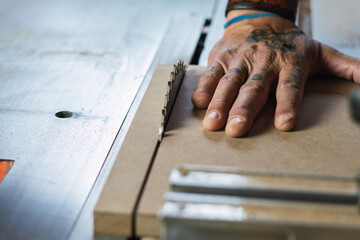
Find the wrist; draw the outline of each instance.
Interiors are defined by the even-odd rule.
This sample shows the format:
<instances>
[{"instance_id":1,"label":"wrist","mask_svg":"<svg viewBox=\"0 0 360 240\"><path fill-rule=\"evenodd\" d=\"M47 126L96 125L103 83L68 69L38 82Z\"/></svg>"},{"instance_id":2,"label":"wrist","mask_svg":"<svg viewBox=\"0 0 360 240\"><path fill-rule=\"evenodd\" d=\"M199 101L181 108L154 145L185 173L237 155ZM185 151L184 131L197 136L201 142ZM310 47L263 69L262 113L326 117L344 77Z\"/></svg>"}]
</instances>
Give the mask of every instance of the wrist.
<instances>
[{"instance_id":1,"label":"wrist","mask_svg":"<svg viewBox=\"0 0 360 240\"><path fill-rule=\"evenodd\" d=\"M268 12L276 14L281 16L295 23L296 12L297 10L298 0L275 0L277 1L271 0L229 0L227 6L225 15L227 16L231 11L238 10L256 10Z\"/></svg>"},{"instance_id":2,"label":"wrist","mask_svg":"<svg viewBox=\"0 0 360 240\"><path fill-rule=\"evenodd\" d=\"M227 22L228 21L236 17L241 16L252 14L271 13L269 12L268 12L260 10L250 10L246 9L248 10L233 10L229 11L226 17Z\"/></svg>"},{"instance_id":3,"label":"wrist","mask_svg":"<svg viewBox=\"0 0 360 240\"><path fill-rule=\"evenodd\" d=\"M226 27L226 32L228 29L241 28L242 30L249 29L258 29L265 28L265 29L269 28L278 29L280 30L284 28L292 28L296 27L293 22L287 19L273 13L261 10L255 10L251 9L251 10L246 9L246 10L240 9L242 10L232 10L228 13L227 17L227 21L224 27ZM264 14L266 16L260 16Z\"/></svg>"}]
</instances>

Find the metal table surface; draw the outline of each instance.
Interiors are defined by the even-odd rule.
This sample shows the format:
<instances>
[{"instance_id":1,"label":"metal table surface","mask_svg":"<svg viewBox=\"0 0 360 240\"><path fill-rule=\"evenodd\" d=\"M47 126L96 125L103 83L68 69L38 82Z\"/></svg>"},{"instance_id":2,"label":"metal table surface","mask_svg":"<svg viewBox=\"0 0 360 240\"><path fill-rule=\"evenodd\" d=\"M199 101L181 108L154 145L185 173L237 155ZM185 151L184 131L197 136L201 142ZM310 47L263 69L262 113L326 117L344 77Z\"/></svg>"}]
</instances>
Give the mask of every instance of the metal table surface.
<instances>
[{"instance_id":1,"label":"metal table surface","mask_svg":"<svg viewBox=\"0 0 360 240\"><path fill-rule=\"evenodd\" d=\"M75 1L15 0L1 0L0 5L0 159L15 159L15 164L0 185L0 239L92 239L91 217L92 209L111 164L109 160L121 143L121 139L113 142L125 133L130 120L123 122L136 94L141 94L146 85L141 85L151 74L153 67L158 63L171 63L177 58L184 58L188 62L192 55L194 45L197 41L204 19L211 17L216 2L207 0L187 1L154 0L120 1L115 0L99 1L79 0ZM74 116L67 118L59 118L54 115L60 111L70 111ZM100 177L89 202L87 200L102 167L104 173Z\"/></svg>"}]
</instances>

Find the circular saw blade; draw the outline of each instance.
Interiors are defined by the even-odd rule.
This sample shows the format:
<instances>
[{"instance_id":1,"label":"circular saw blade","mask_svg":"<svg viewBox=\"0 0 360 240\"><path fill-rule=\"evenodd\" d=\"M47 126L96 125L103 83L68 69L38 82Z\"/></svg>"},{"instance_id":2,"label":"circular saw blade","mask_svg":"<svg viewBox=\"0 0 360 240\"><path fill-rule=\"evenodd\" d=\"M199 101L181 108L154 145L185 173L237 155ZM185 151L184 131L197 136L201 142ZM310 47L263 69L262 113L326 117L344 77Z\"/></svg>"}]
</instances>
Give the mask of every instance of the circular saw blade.
<instances>
[{"instance_id":1,"label":"circular saw blade","mask_svg":"<svg viewBox=\"0 0 360 240\"><path fill-rule=\"evenodd\" d=\"M167 89L164 100L164 105L162 110L161 123L159 130L159 141L161 141L164 135L166 127L167 124L169 119L178 93L183 79L185 75L187 67L183 60L178 60L176 64L173 65L173 68L171 74L170 72L170 77L167 83L168 84Z\"/></svg>"}]
</instances>

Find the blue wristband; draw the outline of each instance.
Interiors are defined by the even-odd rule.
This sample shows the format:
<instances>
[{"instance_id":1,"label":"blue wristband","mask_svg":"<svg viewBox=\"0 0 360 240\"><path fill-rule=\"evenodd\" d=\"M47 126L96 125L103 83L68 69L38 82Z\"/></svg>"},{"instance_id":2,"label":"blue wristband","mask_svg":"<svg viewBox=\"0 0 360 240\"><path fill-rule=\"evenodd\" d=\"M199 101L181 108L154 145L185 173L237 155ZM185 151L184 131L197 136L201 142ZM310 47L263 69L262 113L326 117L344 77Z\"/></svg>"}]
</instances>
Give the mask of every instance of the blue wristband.
<instances>
[{"instance_id":1,"label":"blue wristband","mask_svg":"<svg viewBox=\"0 0 360 240\"><path fill-rule=\"evenodd\" d=\"M261 13L259 14L251 14L239 16L232 19L225 23L224 28L226 28L230 25L237 22L247 19L263 17L282 17L280 16L275 14L269 13Z\"/></svg>"}]
</instances>

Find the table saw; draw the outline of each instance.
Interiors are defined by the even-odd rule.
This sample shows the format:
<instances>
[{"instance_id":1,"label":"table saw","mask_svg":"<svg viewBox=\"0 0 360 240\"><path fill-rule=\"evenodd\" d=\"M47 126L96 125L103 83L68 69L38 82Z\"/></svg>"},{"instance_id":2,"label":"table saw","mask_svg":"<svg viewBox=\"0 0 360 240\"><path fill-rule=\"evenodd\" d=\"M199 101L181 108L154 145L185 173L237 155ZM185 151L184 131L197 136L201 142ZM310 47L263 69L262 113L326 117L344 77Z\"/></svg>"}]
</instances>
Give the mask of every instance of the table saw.
<instances>
[{"instance_id":1,"label":"table saw","mask_svg":"<svg viewBox=\"0 0 360 240\"><path fill-rule=\"evenodd\" d=\"M197 66L189 66L186 71L181 62L174 66L168 65L158 66L140 105L94 211L94 220L95 232L99 235L111 235L149 237L158 237L166 235L170 239L220 239L236 239L243 234L249 239L282 239L289 231L298 239L335 239L340 236L346 236L350 239L356 239L360 231L358 167L360 163L360 150L357 145L360 134L360 129L349 113L349 96L355 84L343 80L329 79L313 79L307 83L300 117L295 129L290 132L280 132L273 126L275 99L270 98L266 107L261 113L251 131L243 138L232 138L225 135L224 131L210 132L202 130L202 120L206 111L194 108L191 102L191 96L198 80L206 68ZM177 87L171 82L183 80L176 98L173 103L169 89ZM171 113L166 124L160 116L165 113ZM250 229L263 235L254 237L246 231ZM162 218L165 222L166 230L161 223ZM164 109L171 103L173 108ZM210 210L219 207L216 212ZM172 77L178 72L178 77Z\"/></svg>"},{"instance_id":2,"label":"table saw","mask_svg":"<svg viewBox=\"0 0 360 240\"><path fill-rule=\"evenodd\" d=\"M259 239L271 235L275 239L300 239L310 232L316 236L351 237L358 233L357 176L359 150L356 146L360 129L350 117L348 100L354 85L343 80L326 78L309 80L301 118L294 132L280 133L273 128L274 99L270 99L267 106L246 138L230 139L222 132L207 132L202 130L201 122L204 112L193 108L189 100L197 80L205 68L209 51L222 34L226 1L221 0L173 1L168 0L144 1L6 1L1 2L0 15L0 99L0 199L0 239L124 239L129 237L154 238L165 236L172 239L227 236L231 239L238 234ZM331 29L322 28L321 22L326 17L315 19L310 13L309 1L303 1L299 14L299 25L307 33L322 41L334 38ZM298 214L280 214L283 220L294 223L274 228L275 220L265 227L260 209L270 206L274 213L293 212ZM241 192L214 186L213 175L231 179L231 187L240 178L257 184L242 185ZM230 214L215 215L220 211L207 211L201 216L201 206L208 206L212 209L253 209L249 218L240 220ZM347 34L345 43L330 42L334 47L360 57L353 32ZM166 100L170 80L177 84L177 77L182 80L173 100ZM248 196L259 186L266 187L269 178L280 184L255 196ZM311 2L312 10L319 9L320 0ZM287 193L275 199L267 199L279 195L279 187ZM291 188L293 182L301 183L304 188ZM304 206L315 210L300 215ZM319 212L325 214L314 218L307 214ZM261 198L259 201L247 201L251 197ZM311 201L315 194L318 201L314 205ZM252 224L260 223L261 232ZM173 65L178 59L184 60L179 64ZM314 227L304 229L304 223ZM336 6L336 0L328 4ZM193 207L194 211L182 211Z\"/></svg>"}]
</instances>

